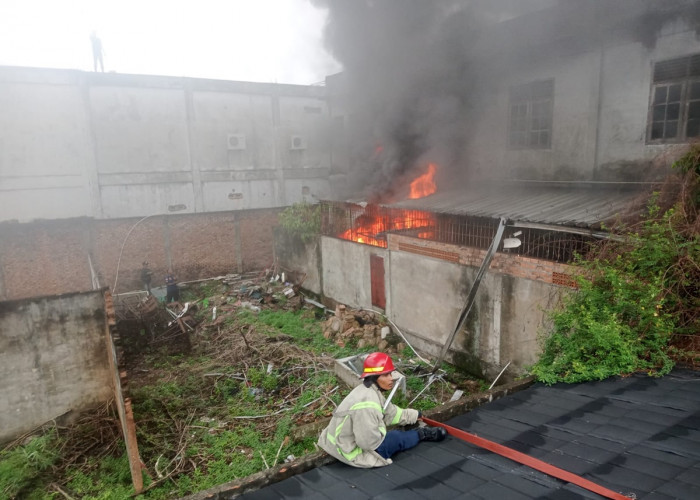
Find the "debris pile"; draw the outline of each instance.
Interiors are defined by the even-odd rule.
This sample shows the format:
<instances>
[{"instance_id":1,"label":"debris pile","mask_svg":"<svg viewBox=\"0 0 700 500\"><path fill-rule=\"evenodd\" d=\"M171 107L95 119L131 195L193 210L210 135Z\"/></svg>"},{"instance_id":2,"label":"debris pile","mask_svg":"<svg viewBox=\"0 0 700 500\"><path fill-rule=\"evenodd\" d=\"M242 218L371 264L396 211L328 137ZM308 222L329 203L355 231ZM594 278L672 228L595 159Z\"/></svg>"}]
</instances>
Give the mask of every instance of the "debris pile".
<instances>
[{"instance_id":1,"label":"debris pile","mask_svg":"<svg viewBox=\"0 0 700 500\"><path fill-rule=\"evenodd\" d=\"M373 311L347 309L346 305L338 305L334 315L323 323L323 334L326 339L333 340L339 347L344 347L352 342L356 342L356 348L361 349L371 346L376 346L379 351L385 352L391 355L401 353L407 346L404 342L400 342L398 337L392 333L390 328L383 319L381 315Z\"/></svg>"}]
</instances>

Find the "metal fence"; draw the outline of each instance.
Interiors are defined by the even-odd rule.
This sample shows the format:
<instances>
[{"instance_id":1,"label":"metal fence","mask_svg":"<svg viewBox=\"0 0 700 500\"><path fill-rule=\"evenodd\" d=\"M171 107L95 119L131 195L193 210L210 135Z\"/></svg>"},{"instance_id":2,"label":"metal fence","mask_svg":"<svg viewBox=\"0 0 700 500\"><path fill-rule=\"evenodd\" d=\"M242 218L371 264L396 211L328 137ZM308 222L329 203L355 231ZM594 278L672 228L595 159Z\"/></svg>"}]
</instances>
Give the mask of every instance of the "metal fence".
<instances>
[{"instance_id":1,"label":"metal fence","mask_svg":"<svg viewBox=\"0 0 700 500\"><path fill-rule=\"evenodd\" d=\"M322 234L385 248L387 244L386 236L389 232L409 235L415 237L460 246L484 249L489 247L495 235L499 221L494 218L477 217L398 209L369 204L365 205L343 202L333 202L325 201L321 203L322 219ZM516 238L522 243L516 248L504 249L502 244L498 251L534 258L564 263L571 261L576 253L586 253L588 246L596 239L591 236L566 232L566 228L555 230L508 226L503 238Z\"/></svg>"}]
</instances>

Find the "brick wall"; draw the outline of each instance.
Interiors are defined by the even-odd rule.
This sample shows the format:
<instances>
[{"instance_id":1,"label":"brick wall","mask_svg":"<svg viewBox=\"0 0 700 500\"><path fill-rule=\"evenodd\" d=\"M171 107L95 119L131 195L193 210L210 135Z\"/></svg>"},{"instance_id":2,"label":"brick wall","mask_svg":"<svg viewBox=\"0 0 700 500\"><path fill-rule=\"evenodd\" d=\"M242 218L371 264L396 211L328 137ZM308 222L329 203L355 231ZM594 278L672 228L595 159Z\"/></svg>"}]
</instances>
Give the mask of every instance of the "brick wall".
<instances>
[{"instance_id":1,"label":"brick wall","mask_svg":"<svg viewBox=\"0 0 700 500\"><path fill-rule=\"evenodd\" d=\"M490 266L491 270L516 277L571 287L575 286L573 279L573 269L569 265L549 261L519 256L515 254L501 253L495 253ZM480 267L488 251L469 247L465 247L399 235L391 234L388 238L388 250L400 250L427 256L474 267Z\"/></svg>"},{"instance_id":2,"label":"brick wall","mask_svg":"<svg viewBox=\"0 0 700 500\"><path fill-rule=\"evenodd\" d=\"M45 221L22 224L14 223L0 223L0 300L6 300L51 295L92 289L90 261L99 278L100 285L112 288L116 282L116 293L141 289L139 274L143 261L148 261L153 272L153 286L162 286L165 273L170 266L182 282L226 274L248 271L271 266L273 262L273 229L277 224L278 208L242 211L179 215L161 215L141 219L95 220L86 218L55 221Z\"/></svg>"}]
</instances>

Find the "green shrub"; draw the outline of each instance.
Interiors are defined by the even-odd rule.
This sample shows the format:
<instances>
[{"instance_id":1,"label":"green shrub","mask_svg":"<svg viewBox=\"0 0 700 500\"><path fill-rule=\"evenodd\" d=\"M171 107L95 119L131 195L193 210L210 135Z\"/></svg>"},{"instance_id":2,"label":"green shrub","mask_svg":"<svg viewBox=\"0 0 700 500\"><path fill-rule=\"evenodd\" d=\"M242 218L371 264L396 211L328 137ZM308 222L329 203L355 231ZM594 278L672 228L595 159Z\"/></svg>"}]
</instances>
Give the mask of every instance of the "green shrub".
<instances>
[{"instance_id":1,"label":"green shrub","mask_svg":"<svg viewBox=\"0 0 700 500\"><path fill-rule=\"evenodd\" d=\"M301 238L303 242L308 243L317 237L320 232L321 225L320 206L311 204L305 202L296 203L282 211L279 216L280 225L290 234Z\"/></svg>"},{"instance_id":2,"label":"green shrub","mask_svg":"<svg viewBox=\"0 0 700 500\"><path fill-rule=\"evenodd\" d=\"M620 241L610 241L596 248L590 260L579 259L576 265L579 269L578 290L565 297L560 307L550 313L552 328L543 338L543 354L532 368L532 373L541 381L549 384L561 381L572 382L601 379L614 375L642 371L655 375L667 374L673 367L671 343L674 334L697 334L698 297L695 288L699 278L700 244L697 229L689 231L687 200L682 199L664 212L657 204L658 194L650 198L647 217L633 231L628 230Z\"/></svg>"}]
</instances>

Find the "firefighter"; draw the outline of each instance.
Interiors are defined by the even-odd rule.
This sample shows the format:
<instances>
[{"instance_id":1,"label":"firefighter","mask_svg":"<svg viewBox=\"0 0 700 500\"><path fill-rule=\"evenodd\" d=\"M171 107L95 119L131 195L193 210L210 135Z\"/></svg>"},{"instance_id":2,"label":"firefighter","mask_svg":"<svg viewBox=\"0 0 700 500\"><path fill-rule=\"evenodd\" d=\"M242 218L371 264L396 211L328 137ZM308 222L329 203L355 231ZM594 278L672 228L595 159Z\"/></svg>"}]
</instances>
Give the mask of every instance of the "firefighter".
<instances>
[{"instance_id":1,"label":"firefighter","mask_svg":"<svg viewBox=\"0 0 700 500\"><path fill-rule=\"evenodd\" d=\"M382 392L390 391L394 383L392 376L394 366L391 358L386 353L376 352L367 356L363 364L362 383L352 390L336 409L329 424L322 432L318 440L318 445L335 458L351 466L366 468L385 466L392 463L391 456L400 451L415 447L421 441L443 441L446 436L446 431L439 427L421 427L408 431L393 430L387 431L388 425L406 425L415 424L421 417L421 412L414 409L403 409L389 403L384 411L385 398Z\"/></svg>"}]
</instances>

